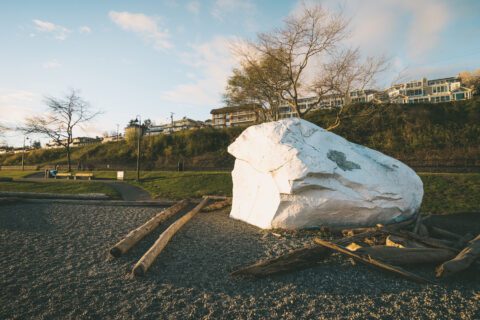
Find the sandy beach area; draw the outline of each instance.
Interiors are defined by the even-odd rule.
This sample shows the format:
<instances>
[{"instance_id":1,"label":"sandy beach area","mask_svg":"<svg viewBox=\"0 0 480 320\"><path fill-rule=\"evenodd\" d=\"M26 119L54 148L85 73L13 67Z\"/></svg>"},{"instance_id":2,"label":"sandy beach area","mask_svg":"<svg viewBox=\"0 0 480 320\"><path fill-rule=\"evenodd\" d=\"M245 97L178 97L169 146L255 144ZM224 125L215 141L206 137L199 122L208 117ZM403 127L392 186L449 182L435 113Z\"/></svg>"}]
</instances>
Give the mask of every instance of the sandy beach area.
<instances>
[{"instance_id":1,"label":"sandy beach area","mask_svg":"<svg viewBox=\"0 0 480 320\"><path fill-rule=\"evenodd\" d=\"M314 236L284 232L281 237L228 217L228 212L221 211L198 214L175 235L143 278L130 278L131 269L168 225L162 226L145 238L122 258L110 258L108 249L130 231L143 223L158 212L159 208L137 207L118 207L59 204L17 204L0 205L0 319L270 319L476 319L480 319L480 272L473 270L451 278L439 281L440 285L421 285L359 265L355 265L348 259L336 254L314 268L261 279L231 276L230 272L263 259L275 256L289 250L313 243ZM432 266L406 268L432 280L435 276ZM480 231L480 219L476 218L470 227Z\"/></svg>"}]
</instances>

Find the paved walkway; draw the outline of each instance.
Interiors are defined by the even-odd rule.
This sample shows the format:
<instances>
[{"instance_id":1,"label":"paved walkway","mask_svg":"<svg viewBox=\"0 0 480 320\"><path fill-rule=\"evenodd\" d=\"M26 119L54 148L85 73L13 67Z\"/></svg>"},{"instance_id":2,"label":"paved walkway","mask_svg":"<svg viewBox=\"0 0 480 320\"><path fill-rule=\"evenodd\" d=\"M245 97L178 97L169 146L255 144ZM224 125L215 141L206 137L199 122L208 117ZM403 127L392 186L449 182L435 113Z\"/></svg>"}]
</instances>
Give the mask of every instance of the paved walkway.
<instances>
[{"instance_id":1,"label":"paved walkway","mask_svg":"<svg viewBox=\"0 0 480 320\"><path fill-rule=\"evenodd\" d=\"M123 200L133 201L144 200L152 200L151 195L146 191L136 186L123 182L112 180L93 180L92 181L106 184L110 186L120 193ZM57 180L53 179L44 180L44 173L37 173L20 180L35 181L40 181L57 182L61 182L66 180L64 179Z\"/></svg>"},{"instance_id":2,"label":"paved walkway","mask_svg":"<svg viewBox=\"0 0 480 320\"><path fill-rule=\"evenodd\" d=\"M114 181L102 180L94 180L97 182L105 183L113 188L121 194L123 200L135 201L140 200L152 200L151 195L146 191L136 186L127 183Z\"/></svg>"}]
</instances>

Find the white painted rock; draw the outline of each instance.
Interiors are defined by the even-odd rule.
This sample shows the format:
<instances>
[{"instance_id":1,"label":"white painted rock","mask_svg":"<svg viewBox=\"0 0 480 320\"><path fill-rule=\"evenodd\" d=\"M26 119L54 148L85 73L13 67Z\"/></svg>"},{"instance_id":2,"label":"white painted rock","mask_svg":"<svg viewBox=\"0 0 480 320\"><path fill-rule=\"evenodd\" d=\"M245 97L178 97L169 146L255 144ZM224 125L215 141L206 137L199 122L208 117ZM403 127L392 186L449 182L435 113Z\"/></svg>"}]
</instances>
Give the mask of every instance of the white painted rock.
<instances>
[{"instance_id":1,"label":"white painted rock","mask_svg":"<svg viewBox=\"0 0 480 320\"><path fill-rule=\"evenodd\" d=\"M307 121L299 119L289 119L280 121L266 123L249 127L228 147L228 152L236 158L233 173L233 199L231 217L265 229L274 228L294 229L316 227L323 225L360 226L372 226L379 223L384 224L402 221L414 215L420 207L423 195L423 185L421 180L413 170L401 162L372 149L350 142Z\"/></svg>"}]
</instances>

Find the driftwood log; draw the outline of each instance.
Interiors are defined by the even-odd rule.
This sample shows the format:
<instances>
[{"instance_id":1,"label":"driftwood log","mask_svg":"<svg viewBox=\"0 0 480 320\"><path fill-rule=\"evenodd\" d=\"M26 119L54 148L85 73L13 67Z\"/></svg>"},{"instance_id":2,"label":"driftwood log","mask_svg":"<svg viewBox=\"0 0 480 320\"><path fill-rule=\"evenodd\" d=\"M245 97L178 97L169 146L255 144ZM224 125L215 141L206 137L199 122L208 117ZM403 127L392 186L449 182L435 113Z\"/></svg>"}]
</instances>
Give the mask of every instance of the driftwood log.
<instances>
[{"instance_id":1,"label":"driftwood log","mask_svg":"<svg viewBox=\"0 0 480 320\"><path fill-rule=\"evenodd\" d=\"M322 246L315 245L289 251L287 253L277 257L265 260L232 272L231 275L250 275L258 277L265 277L271 275L308 268L322 261L331 254L331 250ZM378 231L369 231L342 239L334 240L333 242L343 245L347 245L358 240L361 240L377 232Z\"/></svg>"},{"instance_id":2,"label":"driftwood log","mask_svg":"<svg viewBox=\"0 0 480 320\"><path fill-rule=\"evenodd\" d=\"M430 264L443 262L455 257L455 252L447 249L433 248L402 248L387 246L375 246L371 247L364 247L357 250L354 252L364 256L369 256L374 259L394 265Z\"/></svg>"},{"instance_id":3,"label":"driftwood log","mask_svg":"<svg viewBox=\"0 0 480 320\"><path fill-rule=\"evenodd\" d=\"M386 240L385 244L388 246L402 248L426 248L427 246L417 241L405 238L406 237L401 237L393 235L389 235L386 239Z\"/></svg>"},{"instance_id":4,"label":"driftwood log","mask_svg":"<svg viewBox=\"0 0 480 320\"><path fill-rule=\"evenodd\" d=\"M223 208L227 206L232 204L232 200L233 199L229 198L228 199L221 201L216 202L204 207L202 210L202 211L206 212L218 210ZM209 195L209 199L211 199L210 197Z\"/></svg>"},{"instance_id":5,"label":"driftwood log","mask_svg":"<svg viewBox=\"0 0 480 320\"><path fill-rule=\"evenodd\" d=\"M444 263L437 268L436 277L446 277L464 270L468 268L477 258L480 258L480 235L479 235L469 243L455 258Z\"/></svg>"},{"instance_id":6,"label":"driftwood log","mask_svg":"<svg viewBox=\"0 0 480 320\"><path fill-rule=\"evenodd\" d=\"M166 221L183 208L189 204L189 200L183 200L161 212L152 218L144 224L136 229L132 231L123 239L113 246L110 250L110 254L115 257L119 257L124 254L144 237L158 227L162 223Z\"/></svg>"},{"instance_id":7,"label":"driftwood log","mask_svg":"<svg viewBox=\"0 0 480 320\"><path fill-rule=\"evenodd\" d=\"M385 226L378 225L374 227L354 227L350 228L342 227L329 227L330 231L333 233L339 233L343 235L344 236L350 236L354 234L370 231L376 230L380 227L388 228L389 230L393 230L393 231L401 229L406 227L412 224L416 221L416 217L403 221L397 223L389 224Z\"/></svg>"},{"instance_id":8,"label":"driftwood log","mask_svg":"<svg viewBox=\"0 0 480 320\"><path fill-rule=\"evenodd\" d=\"M429 237L423 237L411 232L404 230L400 230L396 231L389 228L383 228L378 228L378 230L385 232L385 233L402 237L415 240L422 243L435 248L439 248L451 250L459 253L459 250L455 248L450 245L445 244L452 244L452 242L447 242L443 240Z\"/></svg>"},{"instance_id":9,"label":"driftwood log","mask_svg":"<svg viewBox=\"0 0 480 320\"><path fill-rule=\"evenodd\" d=\"M425 283L435 284L435 282L423 278L419 276L405 270L399 267L393 266L374 259L370 257L369 258L365 258L352 252L345 248L334 243L325 241L315 237L315 241L319 244L323 246L342 253L350 257L359 262L374 268L401 276L410 280L420 283Z\"/></svg>"},{"instance_id":10,"label":"driftwood log","mask_svg":"<svg viewBox=\"0 0 480 320\"><path fill-rule=\"evenodd\" d=\"M167 244L169 241L178 230L196 214L204 207L209 200L209 197L204 197L200 203L192 210L176 221L171 225L161 234L157 240L153 245L143 256L137 263L133 268L132 273L134 275L141 275L145 274L148 269Z\"/></svg>"}]
</instances>

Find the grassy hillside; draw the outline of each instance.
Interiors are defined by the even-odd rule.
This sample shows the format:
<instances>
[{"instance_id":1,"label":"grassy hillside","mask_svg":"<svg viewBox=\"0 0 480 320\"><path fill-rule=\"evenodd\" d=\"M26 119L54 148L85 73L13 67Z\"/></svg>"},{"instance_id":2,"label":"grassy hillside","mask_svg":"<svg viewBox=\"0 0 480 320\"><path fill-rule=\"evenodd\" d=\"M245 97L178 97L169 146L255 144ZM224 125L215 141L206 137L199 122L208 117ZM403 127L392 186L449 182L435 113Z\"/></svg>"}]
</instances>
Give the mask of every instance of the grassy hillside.
<instances>
[{"instance_id":1,"label":"grassy hillside","mask_svg":"<svg viewBox=\"0 0 480 320\"><path fill-rule=\"evenodd\" d=\"M480 166L480 97L473 100L442 103L400 104L390 104L377 106L369 104L354 104L347 106L341 116L341 125L332 131L349 140L383 152L414 166L433 165L456 166L472 165ZM322 127L328 127L335 122L336 111L321 110L312 112L306 116L306 120L310 121Z\"/></svg>"},{"instance_id":2,"label":"grassy hillside","mask_svg":"<svg viewBox=\"0 0 480 320\"><path fill-rule=\"evenodd\" d=\"M410 165L419 167L426 166L480 166L480 97L473 100L444 103L400 104L373 105L369 104L352 104L345 107L341 116L341 124L332 131L349 140L378 150L405 162ZM150 136L144 137L142 144L142 165L145 170L174 168L179 160L183 160L187 168L194 169L203 168L208 169L229 168L233 167L233 159L226 151L227 147L245 128L237 127L226 129L215 129L209 128L182 132L170 135ZM86 170L99 169L135 168L136 160L136 142L121 141L74 148L72 155L72 163L74 170L80 163ZM26 164L46 165L66 162L65 152L61 149L31 151L26 157ZM335 122L337 110L317 110L308 114L305 119L323 127L328 127ZM0 165L19 165L21 161L21 154L0 156Z\"/></svg>"}]
</instances>

